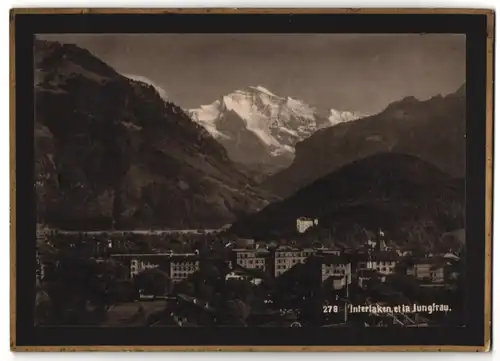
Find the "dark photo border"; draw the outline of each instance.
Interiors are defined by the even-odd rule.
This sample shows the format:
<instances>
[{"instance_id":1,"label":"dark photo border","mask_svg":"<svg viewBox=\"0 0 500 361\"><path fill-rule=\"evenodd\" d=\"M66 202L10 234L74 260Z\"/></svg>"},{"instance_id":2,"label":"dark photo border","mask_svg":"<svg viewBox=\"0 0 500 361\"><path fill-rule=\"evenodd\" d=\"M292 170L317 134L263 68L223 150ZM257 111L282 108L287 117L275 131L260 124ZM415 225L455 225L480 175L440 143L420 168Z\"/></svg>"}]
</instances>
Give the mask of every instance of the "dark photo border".
<instances>
[{"instance_id":1,"label":"dark photo border","mask_svg":"<svg viewBox=\"0 0 500 361\"><path fill-rule=\"evenodd\" d=\"M489 351L491 347L491 297L493 162L493 49L494 15L493 10L448 9L162 9L13 9L10 15L11 40L10 49L11 68L10 73L11 101L10 117L11 233L11 349L16 351ZM256 332L250 328L160 328L34 327L35 242L36 226L34 180L34 138L33 47L34 35L45 33L453 33L466 35L466 98L467 114L466 135L466 242L467 326L459 328L340 328L263 328Z\"/></svg>"}]
</instances>

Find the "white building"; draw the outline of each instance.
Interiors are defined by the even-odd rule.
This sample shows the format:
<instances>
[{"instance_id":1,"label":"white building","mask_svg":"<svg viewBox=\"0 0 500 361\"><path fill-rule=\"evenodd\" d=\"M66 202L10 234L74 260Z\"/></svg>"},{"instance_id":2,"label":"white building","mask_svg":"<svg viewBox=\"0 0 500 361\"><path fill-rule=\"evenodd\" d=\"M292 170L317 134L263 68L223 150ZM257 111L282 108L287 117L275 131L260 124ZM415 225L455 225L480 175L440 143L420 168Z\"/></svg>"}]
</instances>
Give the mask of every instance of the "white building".
<instances>
[{"instance_id":1,"label":"white building","mask_svg":"<svg viewBox=\"0 0 500 361\"><path fill-rule=\"evenodd\" d=\"M364 254L360 255L360 259L358 260L357 267L358 270L373 270L379 273L384 275L388 275L394 273L396 269L396 266L400 258L398 254L394 252L371 252Z\"/></svg>"},{"instance_id":2,"label":"white building","mask_svg":"<svg viewBox=\"0 0 500 361\"><path fill-rule=\"evenodd\" d=\"M343 279L344 284L350 284L352 280L352 276L351 263L347 260L340 256L334 255L330 255L321 257L321 266L322 282L329 278L333 277L337 279Z\"/></svg>"},{"instance_id":3,"label":"white building","mask_svg":"<svg viewBox=\"0 0 500 361\"><path fill-rule=\"evenodd\" d=\"M152 261L145 259L136 258L131 260L130 267L130 274L131 278L133 278L145 270L159 267L159 264L153 261Z\"/></svg>"},{"instance_id":4,"label":"white building","mask_svg":"<svg viewBox=\"0 0 500 361\"><path fill-rule=\"evenodd\" d=\"M246 278L241 274L239 274L235 272L231 272L227 274L225 278L226 281L233 280L243 280Z\"/></svg>"},{"instance_id":5,"label":"white building","mask_svg":"<svg viewBox=\"0 0 500 361\"><path fill-rule=\"evenodd\" d=\"M415 263L407 269L407 274L416 278L420 280L428 280L434 283L443 283L445 279L445 274L444 267L446 263L446 260L436 257L431 258L425 258L419 259L414 261Z\"/></svg>"},{"instance_id":6,"label":"white building","mask_svg":"<svg viewBox=\"0 0 500 361\"><path fill-rule=\"evenodd\" d=\"M448 260L459 261L460 259L461 258L457 255L451 252L447 252L449 253L446 253L442 256L443 258Z\"/></svg>"},{"instance_id":7,"label":"white building","mask_svg":"<svg viewBox=\"0 0 500 361\"><path fill-rule=\"evenodd\" d=\"M170 264L170 275L172 282L177 283L182 281L187 278L193 273L199 269L199 261L197 255L191 255L189 256L184 256L172 257Z\"/></svg>"},{"instance_id":8,"label":"white building","mask_svg":"<svg viewBox=\"0 0 500 361\"><path fill-rule=\"evenodd\" d=\"M249 269L258 269L264 271L266 270L266 265L269 253L265 250L248 249L242 248L233 249L234 258L233 258L236 263L240 266Z\"/></svg>"},{"instance_id":9,"label":"white building","mask_svg":"<svg viewBox=\"0 0 500 361\"><path fill-rule=\"evenodd\" d=\"M278 277L284 273L297 264L304 263L307 258L311 256L315 253L313 249L303 249L287 247L280 247L275 250L274 257L274 276Z\"/></svg>"},{"instance_id":10,"label":"white building","mask_svg":"<svg viewBox=\"0 0 500 361\"><path fill-rule=\"evenodd\" d=\"M148 269L152 269L161 267L163 271L167 272L172 282L177 283L189 277L193 273L199 269L199 256L194 253L179 254L169 253L161 253L157 254L122 254L112 255L112 257L130 260L130 278L135 278L140 273Z\"/></svg>"},{"instance_id":11,"label":"white building","mask_svg":"<svg viewBox=\"0 0 500 361\"><path fill-rule=\"evenodd\" d=\"M314 219L305 217L299 217L301 218L297 218L296 223L297 230L299 233L303 233L308 229L311 227L318 225L318 219Z\"/></svg>"}]
</instances>

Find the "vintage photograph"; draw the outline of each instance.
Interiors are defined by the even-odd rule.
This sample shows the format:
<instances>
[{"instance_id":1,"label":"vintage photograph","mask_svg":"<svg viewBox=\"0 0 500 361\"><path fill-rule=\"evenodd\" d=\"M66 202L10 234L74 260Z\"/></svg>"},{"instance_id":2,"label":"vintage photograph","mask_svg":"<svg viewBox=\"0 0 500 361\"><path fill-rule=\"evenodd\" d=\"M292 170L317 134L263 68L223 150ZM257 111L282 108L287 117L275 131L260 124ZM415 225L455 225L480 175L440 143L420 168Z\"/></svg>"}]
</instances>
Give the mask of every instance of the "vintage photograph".
<instances>
[{"instance_id":1,"label":"vintage photograph","mask_svg":"<svg viewBox=\"0 0 500 361\"><path fill-rule=\"evenodd\" d=\"M465 34L178 34L38 34L34 42L34 122L37 231L35 323L37 327L57 326L148 327L466 327L465 255L466 39Z\"/></svg>"}]
</instances>

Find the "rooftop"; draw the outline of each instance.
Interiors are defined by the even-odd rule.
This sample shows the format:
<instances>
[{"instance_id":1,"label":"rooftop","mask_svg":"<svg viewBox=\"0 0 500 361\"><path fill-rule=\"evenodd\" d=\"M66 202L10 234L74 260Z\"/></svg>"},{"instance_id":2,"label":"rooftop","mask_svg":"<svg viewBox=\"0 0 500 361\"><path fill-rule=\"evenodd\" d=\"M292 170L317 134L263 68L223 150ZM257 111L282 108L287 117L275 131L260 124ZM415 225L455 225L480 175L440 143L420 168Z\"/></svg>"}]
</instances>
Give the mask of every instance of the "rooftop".
<instances>
[{"instance_id":1,"label":"rooftop","mask_svg":"<svg viewBox=\"0 0 500 361\"><path fill-rule=\"evenodd\" d=\"M291 252L309 251L314 251L314 249L312 248L293 247L291 247L293 246L278 246L280 247L276 248L276 251L280 252L293 251Z\"/></svg>"},{"instance_id":2,"label":"rooftop","mask_svg":"<svg viewBox=\"0 0 500 361\"><path fill-rule=\"evenodd\" d=\"M256 252L256 249L254 248L232 248L232 251L237 252Z\"/></svg>"},{"instance_id":3,"label":"rooftop","mask_svg":"<svg viewBox=\"0 0 500 361\"><path fill-rule=\"evenodd\" d=\"M172 259L176 260L177 259L192 259L199 258L199 255L195 253L132 253L127 254L112 254L111 257L122 258L153 258Z\"/></svg>"},{"instance_id":4,"label":"rooftop","mask_svg":"<svg viewBox=\"0 0 500 361\"><path fill-rule=\"evenodd\" d=\"M319 255L314 257L318 260L323 264L346 264L350 262L345 258L345 257L337 255L333 255L330 254L326 255Z\"/></svg>"},{"instance_id":5,"label":"rooftop","mask_svg":"<svg viewBox=\"0 0 500 361\"><path fill-rule=\"evenodd\" d=\"M400 257L396 252L390 251L392 252L372 252L360 254L360 260L367 261L367 260L378 261L396 261L401 259L401 255Z\"/></svg>"},{"instance_id":6,"label":"rooftop","mask_svg":"<svg viewBox=\"0 0 500 361\"><path fill-rule=\"evenodd\" d=\"M435 257L425 257L421 258L413 259L413 264L426 265L430 265L433 267L443 267L447 264L448 259L441 257L433 256Z\"/></svg>"}]
</instances>

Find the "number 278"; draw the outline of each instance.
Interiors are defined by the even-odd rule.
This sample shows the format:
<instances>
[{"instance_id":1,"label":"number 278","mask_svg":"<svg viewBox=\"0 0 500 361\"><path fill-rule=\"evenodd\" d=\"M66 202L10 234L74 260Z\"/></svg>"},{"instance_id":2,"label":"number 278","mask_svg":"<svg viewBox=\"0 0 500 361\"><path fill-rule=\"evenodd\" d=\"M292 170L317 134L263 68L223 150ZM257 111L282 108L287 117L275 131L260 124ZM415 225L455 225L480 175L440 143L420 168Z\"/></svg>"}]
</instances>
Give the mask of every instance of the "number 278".
<instances>
[{"instance_id":1,"label":"number 278","mask_svg":"<svg viewBox=\"0 0 500 361\"><path fill-rule=\"evenodd\" d=\"M338 312L338 306L336 305L323 305L323 313L334 313Z\"/></svg>"}]
</instances>

